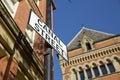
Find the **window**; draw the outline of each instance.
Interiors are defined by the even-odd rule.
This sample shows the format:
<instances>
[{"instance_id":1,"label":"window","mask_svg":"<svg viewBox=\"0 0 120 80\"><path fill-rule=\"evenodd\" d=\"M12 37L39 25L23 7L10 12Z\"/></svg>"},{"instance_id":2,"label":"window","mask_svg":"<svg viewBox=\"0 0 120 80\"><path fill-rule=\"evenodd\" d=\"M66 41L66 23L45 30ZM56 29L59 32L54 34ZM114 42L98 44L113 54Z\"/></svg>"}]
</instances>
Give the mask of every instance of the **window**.
<instances>
[{"instance_id":1,"label":"window","mask_svg":"<svg viewBox=\"0 0 120 80\"><path fill-rule=\"evenodd\" d=\"M103 75L107 74L107 69L106 71L105 65L104 65L100 66L100 67L102 71Z\"/></svg>"},{"instance_id":2,"label":"window","mask_svg":"<svg viewBox=\"0 0 120 80\"><path fill-rule=\"evenodd\" d=\"M93 45L92 45L94 41L94 40L89 37L85 35L84 35L81 41L80 42L81 45L84 50L84 52L86 52L94 49Z\"/></svg>"},{"instance_id":3,"label":"window","mask_svg":"<svg viewBox=\"0 0 120 80\"><path fill-rule=\"evenodd\" d=\"M84 72L82 71L80 71L80 76L81 80L85 80Z\"/></svg>"},{"instance_id":4,"label":"window","mask_svg":"<svg viewBox=\"0 0 120 80\"><path fill-rule=\"evenodd\" d=\"M115 72L115 69L112 63L108 63L110 64L107 64L109 69L111 73Z\"/></svg>"},{"instance_id":5,"label":"window","mask_svg":"<svg viewBox=\"0 0 120 80\"><path fill-rule=\"evenodd\" d=\"M99 72L97 67L94 67L93 70L95 74L96 78L97 77L99 76Z\"/></svg>"},{"instance_id":6,"label":"window","mask_svg":"<svg viewBox=\"0 0 120 80\"><path fill-rule=\"evenodd\" d=\"M16 13L19 2L19 0L2 0L2 1L8 10L12 17L14 17L15 13Z\"/></svg>"},{"instance_id":7,"label":"window","mask_svg":"<svg viewBox=\"0 0 120 80\"><path fill-rule=\"evenodd\" d=\"M88 77L88 79L92 78L92 74L90 69L88 69L86 70Z\"/></svg>"},{"instance_id":8,"label":"window","mask_svg":"<svg viewBox=\"0 0 120 80\"><path fill-rule=\"evenodd\" d=\"M120 59L118 57L114 57L114 58L120 65Z\"/></svg>"},{"instance_id":9,"label":"window","mask_svg":"<svg viewBox=\"0 0 120 80\"><path fill-rule=\"evenodd\" d=\"M77 71L76 73L75 69L73 69L74 74L76 79L74 80L78 80Z\"/></svg>"},{"instance_id":10,"label":"window","mask_svg":"<svg viewBox=\"0 0 120 80\"><path fill-rule=\"evenodd\" d=\"M25 36L26 34L26 39L27 39L31 46L32 47L33 47L34 41L35 32L32 28L28 27L27 27L26 32Z\"/></svg>"},{"instance_id":11,"label":"window","mask_svg":"<svg viewBox=\"0 0 120 80\"><path fill-rule=\"evenodd\" d=\"M87 41L86 46L87 50L91 50L92 49L90 43L88 42Z\"/></svg>"}]
</instances>

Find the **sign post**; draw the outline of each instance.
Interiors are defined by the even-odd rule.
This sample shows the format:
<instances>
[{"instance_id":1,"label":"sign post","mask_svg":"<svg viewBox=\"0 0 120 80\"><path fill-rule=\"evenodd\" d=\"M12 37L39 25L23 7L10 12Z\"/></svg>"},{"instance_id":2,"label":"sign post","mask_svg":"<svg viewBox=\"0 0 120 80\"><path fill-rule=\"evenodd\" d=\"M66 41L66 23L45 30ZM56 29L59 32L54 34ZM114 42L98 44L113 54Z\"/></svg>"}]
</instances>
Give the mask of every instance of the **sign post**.
<instances>
[{"instance_id":1,"label":"sign post","mask_svg":"<svg viewBox=\"0 0 120 80\"><path fill-rule=\"evenodd\" d=\"M53 74L52 76L53 72L52 74L53 70L52 72L53 68L52 49L53 48L67 61L68 61L67 48L65 44L55 35L51 29L51 0L47 0L47 5L46 24L31 10L30 13L29 20L28 24L41 36L45 39L47 43L45 57L44 56L45 60L44 64L45 66L45 75L44 80L53 80Z\"/></svg>"},{"instance_id":2,"label":"sign post","mask_svg":"<svg viewBox=\"0 0 120 80\"><path fill-rule=\"evenodd\" d=\"M48 80L53 80L53 70L52 72L53 68L53 61L52 54L52 50L51 46L47 45L46 44L47 49L46 50L47 55L45 55L44 59L45 63L44 61L45 71L44 70L45 74L45 78L43 79ZM48 25L50 29L51 27L51 0L47 0L47 4L46 15L46 25Z\"/></svg>"}]
</instances>

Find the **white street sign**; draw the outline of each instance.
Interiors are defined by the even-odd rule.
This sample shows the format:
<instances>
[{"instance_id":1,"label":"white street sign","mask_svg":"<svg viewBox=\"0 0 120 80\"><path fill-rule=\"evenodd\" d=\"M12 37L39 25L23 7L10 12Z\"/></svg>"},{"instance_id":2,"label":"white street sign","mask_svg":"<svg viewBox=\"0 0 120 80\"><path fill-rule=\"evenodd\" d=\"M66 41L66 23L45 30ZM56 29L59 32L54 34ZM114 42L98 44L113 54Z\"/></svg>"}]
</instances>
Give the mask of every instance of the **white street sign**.
<instances>
[{"instance_id":1,"label":"white street sign","mask_svg":"<svg viewBox=\"0 0 120 80\"><path fill-rule=\"evenodd\" d=\"M50 29L37 15L31 10L29 18L29 22L28 23L39 35L43 37L46 41L47 42L62 56L65 60L68 60L67 49L66 45L54 34L52 30L50 30Z\"/></svg>"}]
</instances>

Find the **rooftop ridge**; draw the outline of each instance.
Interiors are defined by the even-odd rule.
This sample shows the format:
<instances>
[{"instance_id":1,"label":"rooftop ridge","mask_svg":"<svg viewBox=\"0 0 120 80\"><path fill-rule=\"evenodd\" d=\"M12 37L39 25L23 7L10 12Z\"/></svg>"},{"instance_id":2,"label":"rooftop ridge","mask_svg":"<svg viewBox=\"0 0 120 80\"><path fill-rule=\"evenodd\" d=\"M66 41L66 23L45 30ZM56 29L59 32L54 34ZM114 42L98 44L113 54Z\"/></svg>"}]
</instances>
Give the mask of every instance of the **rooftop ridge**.
<instances>
[{"instance_id":1,"label":"rooftop ridge","mask_svg":"<svg viewBox=\"0 0 120 80\"><path fill-rule=\"evenodd\" d=\"M89 30L101 33L108 35L115 35L113 34L112 34L105 32L93 29L87 28L85 27L86 30Z\"/></svg>"},{"instance_id":2,"label":"rooftop ridge","mask_svg":"<svg viewBox=\"0 0 120 80\"><path fill-rule=\"evenodd\" d=\"M66 45L68 46L72 43L75 38L77 38L77 37L83 30L87 30L97 32L103 34L109 35L113 36L115 34L112 34L100 31L88 28L87 27L83 26L79 32L74 36L76 37L72 37L74 38Z\"/></svg>"},{"instance_id":3,"label":"rooftop ridge","mask_svg":"<svg viewBox=\"0 0 120 80\"><path fill-rule=\"evenodd\" d=\"M85 30L85 27L81 27L83 28L81 29L80 30L73 38L67 45L68 47L74 39L81 33L84 28Z\"/></svg>"}]
</instances>

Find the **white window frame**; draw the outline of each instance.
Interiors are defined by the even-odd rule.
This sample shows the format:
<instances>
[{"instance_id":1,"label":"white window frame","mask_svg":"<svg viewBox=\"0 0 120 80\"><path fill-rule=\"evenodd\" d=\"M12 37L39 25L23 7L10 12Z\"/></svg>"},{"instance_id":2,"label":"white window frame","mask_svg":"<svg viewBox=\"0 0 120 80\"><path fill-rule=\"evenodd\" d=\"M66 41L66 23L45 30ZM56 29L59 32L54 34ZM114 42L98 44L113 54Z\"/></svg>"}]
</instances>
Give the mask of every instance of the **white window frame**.
<instances>
[{"instance_id":1,"label":"white window frame","mask_svg":"<svg viewBox=\"0 0 120 80\"><path fill-rule=\"evenodd\" d=\"M30 27L28 26L26 29L26 38L27 40L30 44L33 49L35 36L35 31Z\"/></svg>"},{"instance_id":2,"label":"white window frame","mask_svg":"<svg viewBox=\"0 0 120 80\"><path fill-rule=\"evenodd\" d=\"M17 10L19 4L19 0L2 0L2 2L3 2L5 6L8 10L12 17L14 17Z\"/></svg>"}]
</instances>

